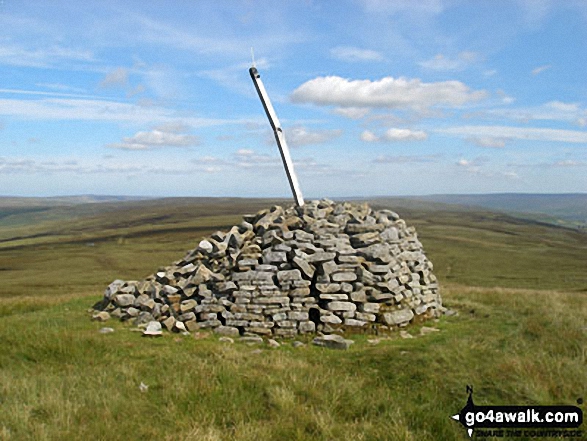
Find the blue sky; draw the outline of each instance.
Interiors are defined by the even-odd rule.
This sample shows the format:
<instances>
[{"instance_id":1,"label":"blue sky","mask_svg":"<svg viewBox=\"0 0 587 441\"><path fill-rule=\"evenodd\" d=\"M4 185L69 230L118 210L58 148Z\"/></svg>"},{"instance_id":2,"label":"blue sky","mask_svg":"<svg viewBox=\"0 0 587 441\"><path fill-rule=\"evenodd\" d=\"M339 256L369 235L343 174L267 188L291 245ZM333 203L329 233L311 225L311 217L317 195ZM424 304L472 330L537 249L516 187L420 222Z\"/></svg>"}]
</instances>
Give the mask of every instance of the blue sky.
<instances>
[{"instance_id":1,"label":"blue sky","mask_svg":"<svg viewBox=\"0 0 587 441\"><path fill-rule=\"evenodd\" d=\"M286 134L303 193L307 197L324 197L509 192L587 192L587 0L557 0L461 1L457 0L205 1L50 1L2 0L0 6L0 195L33 196L92 194L164 196L289 196L289 189L275 142L248 73L253 46L256 63Z\"/></svg>"}]
</instances>

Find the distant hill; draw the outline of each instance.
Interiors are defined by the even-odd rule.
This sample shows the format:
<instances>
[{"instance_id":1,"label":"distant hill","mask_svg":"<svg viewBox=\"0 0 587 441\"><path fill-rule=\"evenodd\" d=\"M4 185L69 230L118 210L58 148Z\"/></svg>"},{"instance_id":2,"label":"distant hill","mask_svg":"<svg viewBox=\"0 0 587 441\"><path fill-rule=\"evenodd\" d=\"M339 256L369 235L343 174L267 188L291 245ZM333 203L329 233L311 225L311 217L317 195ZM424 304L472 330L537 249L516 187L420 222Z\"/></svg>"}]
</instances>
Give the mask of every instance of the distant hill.
<instances>
[{"instance_id":1,"label":"distant hill","mask_svg":"<svg viewBox=\"0 0 587 441\"><path fill-rule=\"evenodd\" d=\"M480 208L511 213L530 214L532 218L552 223L567 223L574 226L587 225L587 193L559 194L535 194L513 193L501 193L503 194L455 195L438 195L406 197L410 199ZM555 222L561 220L567 222Z\"/></svg>"},{"instance_id":2,"label":"distant hill","mask_svg":"<svg viewBox=\"0 0 587 441\"><path fill-rule=\"evenodd\" d=\"M40 197L24 197L0 196L0 208L41 207L69 206L90 203L99 203L110 202L131 201L153 199L148 197L122 196L94 195L76 195L74 196Z\"/></svg>"}]
</instances>

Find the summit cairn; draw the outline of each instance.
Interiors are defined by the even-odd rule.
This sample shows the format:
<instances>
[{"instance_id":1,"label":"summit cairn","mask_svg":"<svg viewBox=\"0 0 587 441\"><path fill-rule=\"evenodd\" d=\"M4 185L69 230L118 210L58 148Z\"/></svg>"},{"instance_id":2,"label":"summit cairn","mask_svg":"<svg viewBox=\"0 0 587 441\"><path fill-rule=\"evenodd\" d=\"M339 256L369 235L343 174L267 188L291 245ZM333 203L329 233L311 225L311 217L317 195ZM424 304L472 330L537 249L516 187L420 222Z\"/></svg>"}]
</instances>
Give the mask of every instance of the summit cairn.
<instances>
[{"instance_id":1,"label":"summit cairn","mask_svg":"<svg viewBox=\"0 0 587 441\"><path fill-rule=\"evenodd\" d=\"M366 204L338 203L324 199L286 208L276 206L243 217L243 221L226 232L219 231L204 239L181 259L140 281L114 281L106 288L103 299L93 309L107 312L112 316L144 326L155 320L172 332L191 332L201 329L211 329L222 335L256 334L261 336L292 337L301 334L319 332L330 333L337 330L380 333L439 316L444 312L432 263L426 257L413 227L407 227L395 212L388 210L374 210Z\"/></svg>"}]
</instances>

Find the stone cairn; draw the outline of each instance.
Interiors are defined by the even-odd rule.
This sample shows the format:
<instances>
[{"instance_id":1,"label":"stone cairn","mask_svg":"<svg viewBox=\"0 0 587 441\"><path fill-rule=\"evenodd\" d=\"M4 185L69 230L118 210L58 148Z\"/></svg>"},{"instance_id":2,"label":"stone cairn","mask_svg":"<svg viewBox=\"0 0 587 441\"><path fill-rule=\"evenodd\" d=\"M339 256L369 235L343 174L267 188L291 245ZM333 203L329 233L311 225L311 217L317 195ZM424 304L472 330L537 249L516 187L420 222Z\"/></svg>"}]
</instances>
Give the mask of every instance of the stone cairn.
<instances>
[{"instance_id":1,"label":"stone cairn","mask_svg":"<svg viewBox=\"0 0 587 441\"><path fill-rule=\"evenodd\" d=\"M275 206L244 217L242 222L227 232L217 232L203 240L180 260L141 281L113 281L105 291L103 300L95 305L95 319L106 319L110 316L132 321L137 325L160 332L160 323L171 332L186 332L213 328L218 334L293 337L300 334L319 332L352 331L380 333L439 316L446 310L442 305L437 280L432 271L433 265L426 257L413 227L407 227L395 212L388 210L374 210L366 204L337 203L324 199L310 202L302 207L283 208Z\"/></svg>"}]
</instances>

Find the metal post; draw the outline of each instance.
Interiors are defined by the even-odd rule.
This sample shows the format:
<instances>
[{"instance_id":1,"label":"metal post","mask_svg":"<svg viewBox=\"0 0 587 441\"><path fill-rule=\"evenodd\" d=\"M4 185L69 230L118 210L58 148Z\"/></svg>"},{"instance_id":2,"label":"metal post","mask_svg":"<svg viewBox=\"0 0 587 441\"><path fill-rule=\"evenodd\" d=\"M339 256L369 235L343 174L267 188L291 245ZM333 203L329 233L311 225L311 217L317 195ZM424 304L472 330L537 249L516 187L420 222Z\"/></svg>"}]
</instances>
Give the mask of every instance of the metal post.
<instances>
[{"instance_id":1,"label":"metal post","mask_svg":"<svg viewBox=\"0 0 587 441\"><path fill-rule=\"evenodd\" d=\"M296 204L300 207L304 205L304 200L296 176L283 131L260 77L258 70L253 65L249 70L252 79L274 133L277 144L279 149L286 173Z\"/></svg>"}]
</instances>

